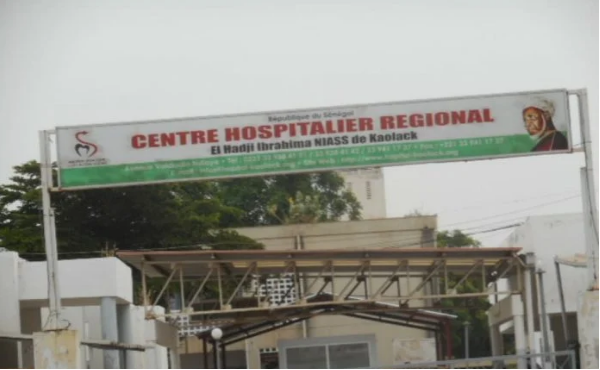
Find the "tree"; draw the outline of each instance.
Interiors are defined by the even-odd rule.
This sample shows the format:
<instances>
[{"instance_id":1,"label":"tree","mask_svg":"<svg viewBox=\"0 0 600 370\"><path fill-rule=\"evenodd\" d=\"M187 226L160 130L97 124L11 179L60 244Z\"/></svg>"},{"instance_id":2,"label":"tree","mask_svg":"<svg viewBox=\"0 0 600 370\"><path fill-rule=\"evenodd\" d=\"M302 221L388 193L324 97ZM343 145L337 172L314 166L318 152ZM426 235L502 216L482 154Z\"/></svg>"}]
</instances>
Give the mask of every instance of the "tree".
<instances>
[{"instance_id":1,"label":"tree","mask_svg":"<svg viewBox=\"0 0 600 370\"><path fill-rule=\"evenodd\" d=\"M344 179L338 174L334 172L323 172L325 173L271 176L221 181L217 183L218 197L227 205L243 211L243 215L238 226L276 225L288 222L297 223L302 223L306 221L298 218L298 214L289 218L295 212L293 209L294 205L303 204L308 201L311 205L303 210L313 213L308 222L338 221L346 214L352 220L360 219L361 206L353 193L345 188ZM296 207L296 211L300 208Z\"/></svg>"},{"instance_id":2,"label":"tree","mask_svg":"<svg viewBox=\"0 0 600 370\"><path fill-rule=\"evenodd\" d=\"M463 233L459 230L451 231L442 231L437 234L437 239L438 247L444 248L446 247L450 248L461 247L474 247L478 248L481 247L481 243L473 238Z\"/></svg>"},{"instance_id":3,"label":"tree","mask_svg":"<svg viewBox=\"0 0 600 370\"><path fill-rule=\"evenodd\" d=\"M453 353L456 358L465 358L464 331L464 323L469 322L469 343L470 357L482 357L491 355L491 345L490 341L488 323L486 311L491 305L486 297L475 297L467 299L463 298L457 299L442 299L440 303L445 310L458 316L458 319L451 321L453 337ZM468 235L464 234L459 230L439 232L437 235L437 241L438 247L443 248L480 247L481 243ZM463 284L457 287L455 286L462 277L449 274L448 288L456 288L458 294L473 293L479 293L483 291L483 282L480 276L472 276L465 280Z\"/></svg>"},{"instance_id":4,"label":"tree","mask_svg":"<svg viewBox=\"0 0 600 370\"><path fill-rule=\"evenodd\" d=\"M183 246L208 245L218 249L243 248L247 249L258 248L258 243L226 229L240 221L243 211L226 205L214 196L215 186L207 181L172 185L154 185L123 188L99 189L71 192L60 192L52 195L52 205L55 210L58 247L61 258L86 255L97 255L102 248L139 249L173 248ZM0 246L32 256L44 252L42 221L39 164L33 160L22 165L14 167L15 173L10 183L0 186Z\"/></svg>"},{"instance_id":5,"label":"tree","mask_svg":"<svg viewBox=\"0 0 600 370\"><path fill-rule=\"evenodd\" d=\"M115 249L165 249L198 248L202 245L217 249L249 249L262 248L260 243L229 230L236 227L279 224L284 219L297 223L337 220L347 213L352 220L360 217L360 205L352 193L345 190L343 178L333 172L231 180L218 182L190 182L167 185L154 185L53 193L52 205L55 210L58 250L61 259L112 254ZM0 247L20 252L27 259L45 259L40 184L40 166L35 160L14 167L14 174L8 183L0 186Z\"/></svg>"}]
</instances>

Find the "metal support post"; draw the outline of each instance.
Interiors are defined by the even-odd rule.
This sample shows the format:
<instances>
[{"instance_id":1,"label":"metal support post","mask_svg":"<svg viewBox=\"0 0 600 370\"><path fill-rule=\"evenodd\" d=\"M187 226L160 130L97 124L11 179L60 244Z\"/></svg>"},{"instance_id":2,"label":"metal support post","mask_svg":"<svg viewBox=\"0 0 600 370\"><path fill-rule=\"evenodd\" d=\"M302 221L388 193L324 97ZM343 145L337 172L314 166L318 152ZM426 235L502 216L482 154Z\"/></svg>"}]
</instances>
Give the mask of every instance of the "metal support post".
<instances>
[{"instance_id":1,"label":"metal support post","mask_svg":"<svg viewBox=\"0 0 600 370\"><path fill-rule=\"evenodd\" d=\"M546 309L544 288L543 279L544 270L538 267L537 273L538 279L537 277L538 293L539 300L538 304L540 311L540 320L542 328L543 345L544 357L544 368L553 368L551 364L551 359L549 355L550 351L549 338L549 330L548 326Z\"/></svg>"},{"instance_id":2,"label":"metal support post","mask_svg":"<svg viewBox=\"0 0 600 370\"><path fill-rule=\"evenodd\" d=\"M588 236L593 240L586 241L586 252L588 260L589 278L588 289L598 289L598 247L599 243L598 226L598 213L595 186L595 177L593 171L593 156L591 142L589 110L587 90L582 89L574 92L577 95L580 120L580 127L585 158L585 176L582 176L584 191L582 193L582 199L584 204L585 216L590 221L584 223L586 230L586 239Z\"/></svg>"},{"instance_id":3,"label":"metal support post","mask_svg":"<svg viewBox=\"0 0 600 370\"><path fill-rule=\"evenodd\" d=\"M100 310L101 314L101 324L102 338L108 341L115 342L119 342L118 332L116 299L112 297L103 297L101 300ZM119 351L116 349L104 349L103 354L104 364L104 368L109 369L121 369Z\"/></svg>"},{"instance_id":4,"label":"metal support post","mask_svg":"<svg viewBox=\"0 0 600 370\"><path fill-rule=\"evenodd\" d=\"M221 357L221 364L219 368L227 368L226 353L226 346L224 342L223 344L222 342L220 351Z\"/></svg>"},{"instance_id":5,"label":"metal support post","mask_svg":"<svg viewBox=\"0 0 600 370\"><path fill-rule=\"evenodd\" d=\"M469 342L469 327L470 323L467 321L466 321L463 323L464 327L464 345L465 355L465 359L467 359L470 357L469 354L470 345Z\"/></svg>"},{"instance_id":6,"label":"metal support post","mask_svg":"<svg viewBox=\"0 0 600 370\"><path fill-rule=\"evenodd\" d=\"M217 369L221 369L222 367L222 359L220 353L220 346L219 341L214 341L213 345L215 358L215 364Z\"/></svg>"},{"instance_id":7,"label":"metal support post","mask_svg":"<svg viewBox=\"0 0 600 370\"><path fill-rule=\"evenodd\" d=\"M517 364L519 369L527 368L526 347L527 349L524 318L521 313L514 315L513 319L514 335L515 339L516 353L518 357ZM523 302L518 302L521 303L521 307Z\"/></svg>"},{"instance_id":8,"label":"metal support post","mask_svg":"<svg viewBox=\"0 0 600 370\"><path fill-rule=\"evenodd\" d=\"M203 351L203 363L204 369L208 369L209 364L208 363L209 359L208 356L208 352L207 339L205 338L202 339Z\"/></svg>"},{"instance_id":9,"label":"metal support post","mask_svg":"<svg viewBox=\"0 0 600 370\"><path fill-rule=\"evenodd\" d=\"M59 329L59 324L62 312L60 291L58 284L58 260L55 229L55 217L53 209L51 207L51 190L53 182L51 158L49 144L49 135L48 131L39 131L40 151L40 170L42 201L44 240L46 258L49 300L49 313L48 326L43 329L54 330Z\"/></svg>"},{"instance_id":10,"label":"metal support post","mask_svg":"<svg viewBox=\"0 0 600 370\"><path fill-rule=\"evenodd\" d=\"M528 342L529 354L532 355L529 359L531 368L536 368L536 359L533 355L536 353L535 346L535 339L534 335L535 329L534 302L534 296L532 280L535 278L534 272L532 267L528 267L524 275L525 281L525 294L526 314L526 318ZM535 257L531 254L527 256L527 259L531 259ZM533 261L528 261L529 266Z\"/></svg>"},{"instance_id":11,"label":"metal support post","mask_svg":"<svg viewBox=\"0 0 600 370\"><path fill-rule=\"evenodd\" d=\"M561 272L559 263L555 260L555 265L558 287L559 295L561 307L561 315L563 330L563 334L567 343L571 340L569 332L567 323L566 310L564 295L563 287L562 283Z\"/></svg>"},{"instance_id":12,"label":"metal support post","mask_svg":"<svg viewBox=\"0 0 600 370\"><path fill-rule=\"evenodd\" d=\"M453 359L453 341L452 334L451 325L449 320L445 320L444 323L445 328L446 346L446 359L448 360Z\"/></svg>"},{"instance_id":13,"label":"metal support post","mask_svg":"<svg viewBox=\"0 0 600 370\"><path fill-rule=\"evenodd\" d=\"M595 205L591 203L593 189L590 189L590 171L587 167L580 168L580 177L582 197L584 236L587 264L587 289L589 290L598 289L598 257L597 250L598 246L597 229L597 222L595 221L594 214Z\"/></svg>"}]
</instances>

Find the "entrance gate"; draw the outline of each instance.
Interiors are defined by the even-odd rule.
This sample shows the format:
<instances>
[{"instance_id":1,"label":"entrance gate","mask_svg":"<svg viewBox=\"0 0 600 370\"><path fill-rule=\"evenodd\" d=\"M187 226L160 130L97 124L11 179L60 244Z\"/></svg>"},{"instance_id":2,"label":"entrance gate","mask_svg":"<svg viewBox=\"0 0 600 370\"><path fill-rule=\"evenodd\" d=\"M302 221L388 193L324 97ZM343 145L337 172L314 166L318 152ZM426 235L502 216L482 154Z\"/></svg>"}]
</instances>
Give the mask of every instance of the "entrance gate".
<instances>
[{"instance_id":1,"label":"entrance gate","mask_svg":"<svg viewBox=\"0 0 600 370\"><path fill-rule=\"evenodd\" d=\"M253 176L322 171L337 169L500 158L553 153L568 153L572 151L569 110L569 95L577 95L586 161L591 161L586 90L572 92L562 89L555 90L407 102L320 108L307 110L107 125L89 125L78 127L60 127L55 130L40 132L40 152L45 250L47 255L50 318L48 325L50 330L60 329L61 315L61 296L58 288L57 247L54 214L50 203L51 192L83 189ZM403 307L416 299L415 294L433 277L453 268L443 254L439 263L429 260L421 266L424 284L403 294L398 306ZM406 259L386 267L395 270L381 290L385 291L394 284L397 274L405 267L413 268L416 264ZM58 185L53 181L50 136L56 134ZM338 267L331 264L314 266L310 273L320 275L335 274ZM232 302L221 297L218 310L207 311L199 316L221 314ZM428 299L438 299L449 296L446 286L441 293L429 294ZM481 254L475 266L492 269ZM353 267L359 276L366 266L359 264ZM373 303L376 295L370 289L367 303ZM329 304L339 307L341 294ZM593 191L588 194L591 204L596 204ZM592 176L588 176L589 189L594 189ZM256 313L263 309L257 306L246 311ZM221 268L210 267L208 271L222 273ZM588 253L597 257L597 245ZM184 273L183 260L178 266L180 272ZM542 138L532 145L531 137ZM597 221L597 210L593 206L594 217ZM244 269L251 272L251 266L244 265Z\"/></svg>"}]
</instances>

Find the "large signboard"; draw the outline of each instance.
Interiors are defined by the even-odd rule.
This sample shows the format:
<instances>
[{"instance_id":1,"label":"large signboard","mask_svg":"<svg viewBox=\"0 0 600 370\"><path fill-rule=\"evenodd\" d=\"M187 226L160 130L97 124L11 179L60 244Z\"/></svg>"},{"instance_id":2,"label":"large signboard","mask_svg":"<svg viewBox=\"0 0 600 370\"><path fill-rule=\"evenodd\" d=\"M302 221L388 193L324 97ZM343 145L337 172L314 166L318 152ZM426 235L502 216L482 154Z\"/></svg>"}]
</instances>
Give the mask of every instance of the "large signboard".
<instances>
[{"instance_id":1,"label":"large signboard","mask_svg":"<svg viewBox=\"0 0 600 370\"><path fill-rule=\"evenodd\" d=\"M462 161L571 151L571 142L567 90L546 91L418 101L322 108L302 110L131 123L60 127L56 129L61 188L69 189L181 181L193 179L219 179L243 176L304 172L372 166L381 166L450 161Z\"/></svg>"}]
</instances>

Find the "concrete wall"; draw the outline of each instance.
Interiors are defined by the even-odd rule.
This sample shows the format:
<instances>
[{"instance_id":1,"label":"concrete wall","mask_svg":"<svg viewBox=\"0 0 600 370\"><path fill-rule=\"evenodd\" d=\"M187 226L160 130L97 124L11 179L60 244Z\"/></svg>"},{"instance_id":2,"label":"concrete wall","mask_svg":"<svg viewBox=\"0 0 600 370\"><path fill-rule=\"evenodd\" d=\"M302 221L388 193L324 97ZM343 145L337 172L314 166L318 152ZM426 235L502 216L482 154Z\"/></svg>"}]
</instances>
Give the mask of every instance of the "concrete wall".
<instances>
[{"instance_id":1,"label":"concrete wall","mask_svg":"<svg viewBox=\"0 0 600 370\"><path fill-rule=\"evenodd\" d=\"M549 314L561 312L557 278L554 263L555 255L567 256L579 253L585 253L585 245L583 229L583 214L563 214L543 216L535 216L528 218L526 222L514 231L501 246L506 247L519 247L524 249L519 253L534 253L545 271L544 278L546 309ZM561 271L567 312L576 312L580 293L586 289L586 273L585 269L562 266ZM498 283L498 290L506 290L509 284L506 279Z\"/></svg>"},{"instance_id":2,"label":"concrete wall","mask_svg":"<svg viewBox=\"0 0 600 370\"><path fill-rule=\"evenodd\" d=\"M0 252L0 332L16 333L20 333L20 317L19 294L19 258L17 253L13 252ZM18 345L16 341L4 340L0 339L0 368L17 368L19 364L18 353Z\"/></svg>"},{"instance_id":3,"label":"concrete wall","mask_svg":"<svg viewBox=\"0 0 600 370\"><path fill-rule=\"evenodd\" d=\"M437 216L432 216L393 218L374 220L351 221L311 224L239 228L235 230L266 245L265 250L295 250L296 236L299 235L303 237L306 250L339 249L363 249L401 247L410 248L435 247L435 242L432 237L433 231L437 229Z\"/></svg>"},{"instance_id":4,"label":"concrete wall","mask_svg":"<svg viewBox=\"0 0 600 370\"><path fill-rule=\"evenodd\" d=\"M586 369L598 369L599 363L599 297L598 291L583 292L579 298L579 305L577 314L579 331L579 340L581 347L580 351L581 357L581 368Z\"/></svg>"},{"instance_id":5,"label":"concrete wall","mask_svg":"<svg viewBox=\"0 0 600 370\"><path fill-rule=\"evenodd\" d=\"M118 259L113 257L99 258L68 260L62 260L58 262L59 274L59 283L63 306L99 305L99 297L115 297L119 303L125 304L133 302L133 288L130 268ZM20 268L20 296L21 304L27 306L43 306L47 304L48 288L46 262L32 262L22 261Z\"/></svg>"},{"instance_id":6,"label":"concrete wall","mask_svg":"<svg viewBox=\"0 0 600 370\"><path fill-rule=\"evenodd\" d=\"M148 350L144 353L128 351L124 356L129 368L168 368L167 359L167 347L177 348L177 331L175 327L161 321L145 320L144 308L131 305L133 295L131 269L116 258L97 258L93 259L68 260L59 261L59 285L62 297L63 311L62 324L78 331L82 339L102 339L101 320L99 304L102 297L113 297L118 304L117 316L120 342L136 344L156 344L157 348ZM30 262L20 259L15 252L0 252L0 325L0 332L31 334L43 330L48 316L46 262ZM0 368L17 368L20 360L24 368L33 368L33 351L32 342L22 342L20 351L16 341L0 341ZM103 351L82 346L81 351L81 367L103 368ZM164 308L156 307L158 312L164 312Z\"/></svg>"},{"instance_id":7,"label":"concrete wall","mask_svg":"<svg viewBox=\"0 0 600 370\"><path fill-rule=\"evenodd\" d=\"M386 210L385 189L383 170L380 168L364 168L366 169L346 170L337 171L345 180L347 188L353 192L362 207L361 215L363 220L386 218L387 214ZM343 220L348 219L346 215Z\"/></svg>"}]
</instances>

